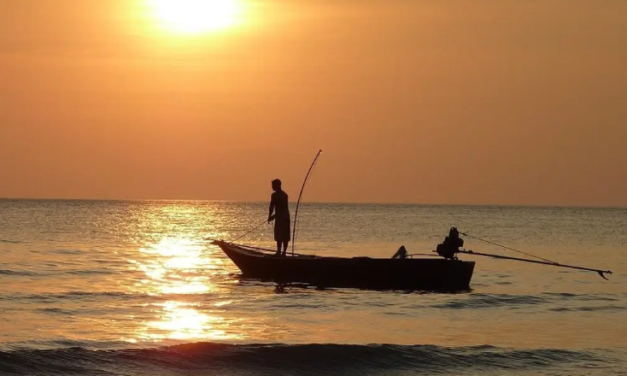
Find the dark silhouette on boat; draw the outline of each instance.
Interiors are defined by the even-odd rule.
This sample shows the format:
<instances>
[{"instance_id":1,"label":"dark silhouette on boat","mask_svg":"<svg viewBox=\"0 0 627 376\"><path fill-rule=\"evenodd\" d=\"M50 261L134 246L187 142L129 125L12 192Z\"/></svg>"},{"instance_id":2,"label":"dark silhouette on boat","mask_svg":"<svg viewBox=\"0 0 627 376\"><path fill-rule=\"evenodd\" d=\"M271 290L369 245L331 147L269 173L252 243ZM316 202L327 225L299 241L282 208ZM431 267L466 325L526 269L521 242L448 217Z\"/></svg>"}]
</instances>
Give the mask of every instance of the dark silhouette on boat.
<instances>
[{"instance_id":1,"label":"dark silhouette on boat","mask_svg":"<svg viewBox=\"0 0 627 376\"><path fill-rule=\"evenodd\" d=\"M456 228L452 228L444 242L437 246L436 252L444 258L415 258L407 253L405 247L401 247L392 258L347 257L329 257L295 254L284 257L275 255L274 251L256 247L222 241L214 241L242 272L242 277L280 283L303 283L321 288L329 288L334 287L371 289L460 291L469 289L475 262L458 260L455 255L463 243Z\"/></svg>"},{"instance_id":2,"label":"dark silhouette on boat","mask_svg":"<svg viewBox=\"0 0 627 376\"><path fill-rule=\"evenodd\" d=\"M288 221L283 227L275 228L275 239L277 243L277 251L217 240L212 243L220 247L242 272L242 277L275 282L280 286L294 283L309 284L320 288L331 287L348 287L369 289L420 290L460 291L469 289L475 262L458 260L457 254L465 254L525 262L595 272L605 279L607 274L612 274L611 270L605 270L562 264L473 236L466 233L460 234L536 258L536 260L477 252L462 249L464 243L457 228L452 227L444 241L438 245L435 251L442 259L426 258L413 258L403 246L389 259L364 257L327 257L294 253L294 246L299 206L304 188L314 167L323 150L319 150L310 167L305 178L297 201L292 236L292 254L288 256L286 252L289 235L289 212L287 208L287 194L280 200L284 208L283 219ZM271 221L276 202L274 193L267 222ZM281 190L280 180L274 180L273 187L275 194ZM281 236L277 236L277 229L281 230ZM245 235L259 227L249 230Z\"/></svg>"}]
</instances>

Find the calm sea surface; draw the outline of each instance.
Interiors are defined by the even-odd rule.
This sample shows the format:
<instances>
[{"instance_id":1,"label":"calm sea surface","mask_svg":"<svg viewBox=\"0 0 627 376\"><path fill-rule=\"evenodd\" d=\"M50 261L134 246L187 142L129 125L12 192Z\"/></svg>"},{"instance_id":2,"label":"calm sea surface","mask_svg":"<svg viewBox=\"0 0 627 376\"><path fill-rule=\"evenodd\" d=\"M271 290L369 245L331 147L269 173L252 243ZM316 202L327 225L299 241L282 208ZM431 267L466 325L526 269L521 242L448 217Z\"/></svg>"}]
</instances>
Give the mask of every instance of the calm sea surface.
<instances>
[{"instance_id":1,"label":"calm sea surface","mask_svg":"<svg viewBox=\"0 0 627 376\"><path fill-rule=\"evenodd\" d=\"M609 282L592 273L474 256L461 257L477 261L470 291L455 294L290 287L280 291L274 284L241 280L238 269L208 239L234 240L267 218L267 204L193 201L100 201L0 200L0 374L5 375L369 375L458 374L481 375L627 375L627 209L457 206L306 204L301 206L296 251L321 255L391 257L401 244L412 253L430 253L452 225L472 235L559 262L612 270ZM243 243L273 247L271 227L266 224L238 241ZM466 237L466 247L476 251L522 256L497 246Z\"/></svg>"}]
</instances>

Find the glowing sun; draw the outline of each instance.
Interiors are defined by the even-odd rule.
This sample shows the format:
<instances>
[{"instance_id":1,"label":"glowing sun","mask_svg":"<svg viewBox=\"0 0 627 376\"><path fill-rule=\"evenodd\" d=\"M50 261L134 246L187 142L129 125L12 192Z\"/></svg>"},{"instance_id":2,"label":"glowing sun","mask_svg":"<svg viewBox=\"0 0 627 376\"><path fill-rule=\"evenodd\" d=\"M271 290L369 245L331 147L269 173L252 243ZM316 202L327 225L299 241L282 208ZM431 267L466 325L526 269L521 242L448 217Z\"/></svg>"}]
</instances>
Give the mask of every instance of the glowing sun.
<instances>
[{"instance_id":1,"label":"glowing sun","mask_svg":"<svg viewBox=\"0 0 627 376\"><path fill-rule=\"evenodd\" d=\"M239 0L149 0L149 4L157 17L163 25L165 27L171 30L186 33L199 33L220 30L231 26L237 23L240 10L241 12Z\"/></svg>"}]
</instances>

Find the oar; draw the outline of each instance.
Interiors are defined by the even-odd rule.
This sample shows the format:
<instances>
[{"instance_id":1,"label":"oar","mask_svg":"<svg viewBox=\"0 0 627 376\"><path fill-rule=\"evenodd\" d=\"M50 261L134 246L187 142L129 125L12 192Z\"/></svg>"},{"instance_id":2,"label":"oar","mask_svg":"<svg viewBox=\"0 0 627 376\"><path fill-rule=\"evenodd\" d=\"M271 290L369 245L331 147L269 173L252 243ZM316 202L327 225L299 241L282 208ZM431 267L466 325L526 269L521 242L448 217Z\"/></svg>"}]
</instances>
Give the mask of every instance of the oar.
<instances>
[{"instance_id":1,"label":"oar","mask_svg":"<svg viewBox=\"0 0 627 376\"><path fill-rule=\"evenodd\" d=\"M539 264L555 266L580 270L596 272L604 279L608 280L604 274L612 274L611 270L603 270L583 267L563 264L552 262L540 261L514 257L491 254L475 252L471 250L460 250L456 253L461 253L473 255L485 256L494 258L498 259L502 259L520 261Z\"/></svg>"}]
</instances>

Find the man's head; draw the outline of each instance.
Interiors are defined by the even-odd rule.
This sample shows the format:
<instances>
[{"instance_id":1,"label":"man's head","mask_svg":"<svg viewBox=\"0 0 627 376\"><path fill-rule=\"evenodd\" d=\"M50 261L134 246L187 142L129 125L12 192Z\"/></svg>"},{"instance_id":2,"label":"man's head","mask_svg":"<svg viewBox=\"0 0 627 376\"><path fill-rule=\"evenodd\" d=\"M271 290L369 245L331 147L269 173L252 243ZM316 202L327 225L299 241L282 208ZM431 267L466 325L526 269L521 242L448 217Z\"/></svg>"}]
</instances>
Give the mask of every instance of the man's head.
<instances>
[{"instance_id":1,"label":"man's head","mask_svg":"<svg viewBox=\"0 0 627 376\"><path fill-rule=\"evenodd\" d=\"M279 179L274 179L272 182L272 187L273 191L277 191L281 190L282 184L281 180Z\"/></svg>"}]
</instances>

